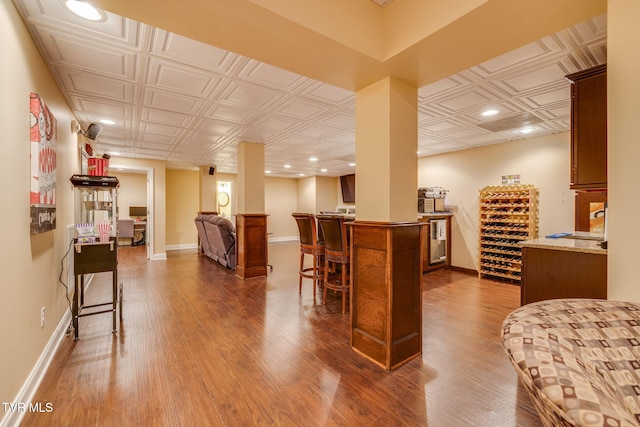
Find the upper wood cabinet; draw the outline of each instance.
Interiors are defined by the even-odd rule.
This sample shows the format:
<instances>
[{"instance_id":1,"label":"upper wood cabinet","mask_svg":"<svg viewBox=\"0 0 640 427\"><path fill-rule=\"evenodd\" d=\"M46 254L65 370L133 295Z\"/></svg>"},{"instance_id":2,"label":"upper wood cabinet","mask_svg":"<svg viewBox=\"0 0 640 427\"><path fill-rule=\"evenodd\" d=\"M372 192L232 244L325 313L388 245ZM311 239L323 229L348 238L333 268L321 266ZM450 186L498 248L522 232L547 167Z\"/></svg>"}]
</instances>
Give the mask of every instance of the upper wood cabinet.
<instances>
[{"instance_id":1,"label":"upper wood cabinet","mask_svg":"<svg viewBox=\"0 0 640 427\"><path fill-rule=\"evenodd\" d=\"M605 189L607 185L607 93L606 64L565 76L572 82L571 91L571 189Z\"/></svg>"}]
</instances>

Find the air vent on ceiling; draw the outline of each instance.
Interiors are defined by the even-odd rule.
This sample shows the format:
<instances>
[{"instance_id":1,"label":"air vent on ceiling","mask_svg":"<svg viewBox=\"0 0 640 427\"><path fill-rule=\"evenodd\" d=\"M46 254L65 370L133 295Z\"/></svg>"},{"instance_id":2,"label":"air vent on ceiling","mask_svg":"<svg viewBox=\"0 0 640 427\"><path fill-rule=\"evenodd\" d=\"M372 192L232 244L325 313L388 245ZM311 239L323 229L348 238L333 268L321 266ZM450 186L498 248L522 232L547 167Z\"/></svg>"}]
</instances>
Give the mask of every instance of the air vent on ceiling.
<instances>
[{"instance_id":1,"label":"air vent on ceiling","mask_svg":"<svg viewBox=\"0 0 640 427\"><path fill-rule=\"evenodd\" d=\"M540 118L533 114L529 113L523 113L521 114L490 122L479 124L478 126L492 132L499 132L527 126L542 122Z\"/></svg>"},{"instance_id":2,"label":"air vent on ceiling","mask_svg":"<svg viewBox=\"0 0 640 427\"><path fill-rule=\"evenodd\" d=\"M389 4L392 0L371 0L375 3L382 7L383 7Z\"/></svg>"}]
</instances>

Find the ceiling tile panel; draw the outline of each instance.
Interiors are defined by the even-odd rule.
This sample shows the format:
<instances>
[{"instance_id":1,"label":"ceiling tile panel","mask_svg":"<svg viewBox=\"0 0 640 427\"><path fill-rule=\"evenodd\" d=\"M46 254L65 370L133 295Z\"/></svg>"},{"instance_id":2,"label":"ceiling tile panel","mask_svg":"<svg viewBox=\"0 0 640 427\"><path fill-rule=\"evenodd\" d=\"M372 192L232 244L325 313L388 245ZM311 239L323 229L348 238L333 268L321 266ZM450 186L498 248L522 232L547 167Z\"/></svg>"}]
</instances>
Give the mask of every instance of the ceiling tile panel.
<instances>
[{"instance_id":1,"label":"ceiling tile panel","mask_svg":"<svg viewBox=\"0 0 640 427\"><path fill-rule=\"evenodd\" d=\"M505 89L509 94L514 95L540 88L544 90L550 85L554 85L565 80L565 76L568 72L557 62L535 67L527 67L526 71L521 72L516 75L512 75L497 82L501 88Z\"/></svg>"},{"instance_id":2,"label":"ceiling tile panel","mask_svg":"<svg viewBox=\"0 0 640 427\"><path fill-rule=\"evenodd\" d=\"M339 112L329 114L326 118L317 119L319 123L324 124L345 130L350 130L355 128L355 117L353 113Z\"/></svg>"},{"instance_id":3,"label":"ceiling tile panel","mask_svg":"<svg viewBox=\"0 0 640 427\"><path fill-rule=\"evenodd\" d=\"M607 34L607 15L603 14L578 24L567 30L567 33L571 35L578 45L588 44L595 40L599 39L606 40Z\"/></svg>"},{"instance_id":4,"label":"ceiling tile panel","mask_svg":"<svg viewBox=\"0 0 640 427\"><path fill-rule=\"evenodd\" d=\"M266 129L252 128L247 129L243 130L238 133L238 139L242 141L262 143L275 133Z\"/></svg>"},{"instance_id":5,"label":"ceiling tile panel","mask_svg":"<svg viewBox=\"0 0 640 427\"><path fill-rule=\"evenodd\" d=\"M470 85L474 83L462 74L459 74L448 77L424 87L418 89L419 103L424 102L424 98L438 99L442 97L445 97L449 94L464 90Z\"/></svg>"},{"instance_id":6,"label":"ceiling tile panel","mask_svg":"<svg viewBox=\"0 0 640 427\"><path fill-rule=\"evenodd\" d=\"M58 69L58 75L64 90L69 93L77 94L83 96L96 96L126 103L133 103L135 87L132 82L111 78L98 77L93 74L60 67Z\"/></svg>"},{"instance_id":7,"label":"ceiling tile panel","mask_svg":"<svg viewBox=\"0 0 640 427\"><path fill-rule=\"evenodd\" d=\"M325 127L317 125L308 125L300 129L296 130L296 135L299 135L312 138L322 138L327 136L333 133L335 133L335 129Z\"/></svg>"},{"instance_id":8,"label":"ceiling tile panel","mask_svg":"<svg viewBox=\"0 0 640 427\"><path fill-rule=\"evenodd\" d=\"M173 137L178 137L182 134L183 130L178 127L165 125L156 123L144 122L140 122L139 130L144 133L160 135L168 136Z\"/></svg>"},{"instance_id":9,"label":"ceiling tile panel","mask_svg":"<svg viewBox=\"0 0 640 427\"><path fill-rule=\"evenodd\" d=\"M178 62L185 66L194 67L226 74L230 69L239 56L219 48L186 38L160 29L154 28L152 32L150 49L149 50L153 55Z\"/></svg>"},{"instance_id":10,"label":"ceiling tile panel","mask_svg":"<svg viewBox=\"0 0 640 427\"><path fill-rule=\"evenodd\" d=\"M234 133L238 126L238 125L222 121L209 119L204 118L199 120L194 124L193 129L198 130L206 131L213 135L224 135ZM194 132L196 136L200 134L200 132Z\"/></svg>"},{"instance_id":11,"label":"ceiling tile panel","mask_svg":"<svg viewBox=\"0 0 640 427\"><path fill-rule=\"evenodd\" d=\"M355 132L345 132L330 136L326 140L344 145L348 145L351 150L355 155Z\"/></svg>"},{"instance_id":12,"label":"ceiling tile panel","mask_svg":"<svg viewBox=\"0 0 640 427\"><path fill-rule=\"evenodd\" d=\"M218 105L216 104L209 109L205 114L206 117L224 121L232 122L240 124L244 124L249 122L256 118L259 114L253 110L242 109L239 107L233 107L225 105Z\"/></svg>"},{"instance_id":13,"label":"ceiling tile panel","mask_svg":"<svg viewBox=\"0 0 640 427\"><path fill-rule=\"evenodd\" d=\"M337 106L341 106L347 103L355 102L355 95L353 92L324 83L318 82L314 82L313 84L300 91L301 94L315 100L328 103Z\"/></svg>"},{"instance_id":14,"label":"ceiling tile panel","mask_svg":"<svg viewBox=\"0 0 640 427\"><path fill-rule=\"evenodd\" d=\"M184 128L190 125L194 118L191 115L150 108L143 108L141 111L141 119L146 121Z\"/></svg>"},{"instance_id":15,"label":"ceiling tile panel","mask_svg":"<svg viewBox=\"0 0 640 427\"><path fill-rule=\"evenodd\" d=\"M515 98L519 101L533 109L552 108L560 104L569 107L570 105L570 83L565 80L557 87L544 91L536 91L531 95Z\"/></svg>"},{"instance_id":16,"label":"ceiling tile panel","mask_svg":"<svg viewBox=\"0 0 640 427\"><path fill-rule=\"evenodd\" d=\"M281 116L273 115L270 115L262 117L254 122L254 126L275 131L282 132L291 131L296 127L300 125L300 121L297 121L290 118Z\"/></svg>"},{"instance_id":17,"label":"ceiling tile panel","mask_svg":"<svg viewBox=\"0 0 640 427\"><path fill-rule=\"evenodd\" d=\"M218 101L237 106L257 110L265 110L278 101L286 96L282 93L262 86L254 85L242 82L237 82L229 85L223 94L220 95Z\"/></svg>"},{"instance_id":18,"label":"ceiling tile panel","mask_svg":"<svg viewBox=\"0 0 640 427\"><path fill-rule=\"evenodd\" d=\"M498 99L496 96L484 88L480 87L471 87L469 90L436 102L438 106L453 114L454 113L458 113L474 107L494 101Z\"/></svg>"},{"instance_id":19,"label":"ceiling tile panel","mask_svg":"<svg viewBox=\"0 0 640 427\"><path fill-rule=\"evenodd\" d=\"M206 73L198 69L188 67L165 61L161 61L151 57L148 63L147 74L147 84L160 88L170 90L189 95L207 98L221 80L219 76Z\"/></svg>"},{"instance_id":20,"label":"ceiling tile panel","mask_svg":"<svg viewBox=\"0 0 640 427\"><path fill-rule=\"evenodd\" d=\"M100 115L95 118L96 121L104 115L112 117L124 117L122 118L132 117L132 112L133 110L131 106L127 104L113 102L106 100L102 100L95 98L89 98L82 96L70 95L74 105L85 112L85 114L95 114Z\"/></svg>"},{"instance_id":21,"label":"ceiling tile panel","mask_svg":"<svg viewBox=\"0 0 640 427\"><path fill-rule=\"evenodd\" d=\"M288 116L304 120L313 120L315 116L325 111L325 107L305 100L305 101L298 99L293 99L286 102L280 107L275 110L275 111Z\"/></svg>"},{"instance_id":22,"label":"ceiling tile panel","mask_svg":"<svg viewBox=\"0 0 640 427\"><path fill-rule=\"evenodd\" d=\"M154 108L177 112L192 115L196 115L205 103L201 98L175 93L168 92L151 87L147 87L144 91L143 96L143 104L153 106Z\"/></svg>"},{"instance_id":23,"label":"ceiling tile panel","mask_svg":"<svg viewBox=\"0 0 640 427\"><path fill-rule=\"evenodd\" d=\"M251 82L278 90L283 90L289 92L294 91L296 87L308 80L300 75L295 73L253 60L248 60L244 67L237 73L238 77Z\"/></svg>"},{"instance_id":24,"label":"ceiling tile panel","mask_svg":"<svg viewBox=\"0 0 640 427\"><path fill-rule=\"evenodd\" d=\"M47 29L38 29L38 33L48 57L52 64L91 72L97 75L103 75L130 80L134 80L136 69L136 53L111 46L90 41L78 36L60 34L51 32Z\"/></svg>"},{"instance_id":25,"label":"ceiling tile panel","mask_svg":"<svg viewBox=\"0 0 640 427\"><path fill-rule=\"evenodd\" d=\"M144 133L140 135L139 139L143 144L140 145L144 146L146 142L146 144L157 144L167 146L176 145L179 139L176 137L165 135L154 134L148 133Z\"/></svg>"}]
</instances>

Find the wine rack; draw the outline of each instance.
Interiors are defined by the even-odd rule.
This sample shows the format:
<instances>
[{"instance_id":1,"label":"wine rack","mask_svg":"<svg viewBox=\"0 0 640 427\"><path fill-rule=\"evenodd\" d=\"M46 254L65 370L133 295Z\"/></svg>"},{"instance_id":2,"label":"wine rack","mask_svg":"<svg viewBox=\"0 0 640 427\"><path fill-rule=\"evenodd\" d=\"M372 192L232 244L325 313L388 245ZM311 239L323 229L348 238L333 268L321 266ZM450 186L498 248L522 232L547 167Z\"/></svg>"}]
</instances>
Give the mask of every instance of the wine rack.
<instances>
[{"instance_id":1,"label":"wine rack","mask_svg":"<svg viewBox=\"0 0 640 427\"><path fill-rule=\"evenodd\" d=\"M521 280L522 260L520 241L538 238L538 191L533 185L504 185L486 187L480 191L480 212L479 225L480 229L479 260L479 277L510 282L519 284Z\"/></svg>"}]
</instances>

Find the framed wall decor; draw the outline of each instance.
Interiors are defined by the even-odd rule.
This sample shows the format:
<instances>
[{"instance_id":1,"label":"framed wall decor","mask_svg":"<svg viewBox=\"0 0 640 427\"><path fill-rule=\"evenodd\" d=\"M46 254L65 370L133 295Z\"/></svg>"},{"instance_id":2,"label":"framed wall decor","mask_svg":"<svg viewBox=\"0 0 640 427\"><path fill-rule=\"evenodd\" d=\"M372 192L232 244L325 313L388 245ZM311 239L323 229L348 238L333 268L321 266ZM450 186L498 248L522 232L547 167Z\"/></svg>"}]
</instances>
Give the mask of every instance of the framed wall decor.
<instances>
[{"instance_id":1,"label":"framed wall decor","mask_svg":"<svg viewBox=\"0 0 640 427\"><path fill-rule=\"evenodd\" d=\"M56 228L56 173L57 169L56 158L57 123L56 119L38 94L30 93L30 159L31 167L30 190L30 214L31 218L30 229L30 235L42 233Z\"/></svg>"}]
</instances>

